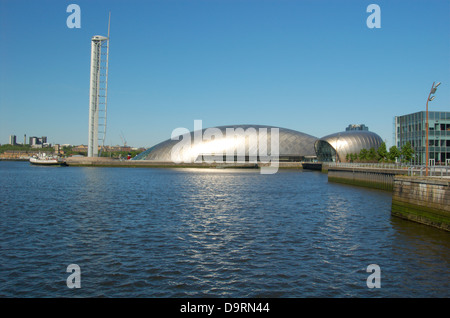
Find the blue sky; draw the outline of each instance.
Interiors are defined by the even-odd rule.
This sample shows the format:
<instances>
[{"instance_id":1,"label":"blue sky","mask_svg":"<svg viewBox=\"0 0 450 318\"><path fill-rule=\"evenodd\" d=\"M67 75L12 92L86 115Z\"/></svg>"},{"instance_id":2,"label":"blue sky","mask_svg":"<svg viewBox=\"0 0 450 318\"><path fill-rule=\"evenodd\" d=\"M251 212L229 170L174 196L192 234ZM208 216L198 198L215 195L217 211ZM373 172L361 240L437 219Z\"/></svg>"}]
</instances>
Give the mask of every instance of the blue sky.
<instances>
[{"instance_id":1,"label":"blue sky","mask_svg":"<svg viewBox=\"0 0 450 318\"><path fill-rule=\"evenodd\" d=\"M50 143L87 144L88 125L90 53L90 40L93 35L107 35L108 12L111 12L111 31L108 100L108 127L106 143L112 145L122 144L122 135L129 145L148 147L169 138L174 129L182 126L192 131L195 119L201 119L204 127L238 124L267 124L296 130L320 137L343 130L350 124L365 124L392 145L392 117L423 110L433 81L443 82L436 94L436 99L429 104L430 110L450 111L450 0L328 1L315 0L224 0L84 1L0 0L0 143L7 143L9 135L14 134L21 143L24 136L47 136ZM367 6L373 2L381 7L381 29L371 29L366 26ZM68 29L66 8L71 2L81 7L81 28Z\"/></svg>"}]
</instances>

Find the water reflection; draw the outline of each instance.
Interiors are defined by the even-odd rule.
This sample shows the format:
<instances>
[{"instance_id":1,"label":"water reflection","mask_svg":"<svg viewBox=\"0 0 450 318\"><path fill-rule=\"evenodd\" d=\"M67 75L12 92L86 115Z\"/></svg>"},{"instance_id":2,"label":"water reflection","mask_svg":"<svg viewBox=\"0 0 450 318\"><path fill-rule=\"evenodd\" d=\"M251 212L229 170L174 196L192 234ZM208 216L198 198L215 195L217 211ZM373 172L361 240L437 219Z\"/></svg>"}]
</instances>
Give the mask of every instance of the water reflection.
<instances>
[{"instance_id":1,"label":"water reflection","mask_svg":"<svg viewBox=\"0 0 450 318\"><path fill-rule=\"evenodd\" d=\"M417 285L419 279L429 284L428 279L429 275L440 277L439 282L444 289L450 287L450 234L445 231L432 228L401 219L397 218L392 218L391 222L396 230L393 236L393 253L396 255L402 255L405 259L404 265L407 271L416 273L404 283L412 286ZM439 292L429 294L429 296L439 297Z\"/></svg>"},{"instance_id":2,"label":"water reflection","mask_svg":"<svg viewBox=\"0 0 450 318\"><path fill-rule=\"evenodd\" d=\"M329 183L322 173L281 170L275 175L261 175L257 170L72 168L45 170L32 169L27 165L10 164L8 170L0 167L0 204L0 246L4 260L0 269L0 296L73 296L65 284L67 264L77 263L83 269L82 287L77 296L138 297L368 297L418 296L449 297L449 233L390 217L391 193ZM379 291L369 290L366 285L368 264L378 264L382 271L382 287ZM38 183L46 184L36 189Z\"/></svg>"}]
</instances>

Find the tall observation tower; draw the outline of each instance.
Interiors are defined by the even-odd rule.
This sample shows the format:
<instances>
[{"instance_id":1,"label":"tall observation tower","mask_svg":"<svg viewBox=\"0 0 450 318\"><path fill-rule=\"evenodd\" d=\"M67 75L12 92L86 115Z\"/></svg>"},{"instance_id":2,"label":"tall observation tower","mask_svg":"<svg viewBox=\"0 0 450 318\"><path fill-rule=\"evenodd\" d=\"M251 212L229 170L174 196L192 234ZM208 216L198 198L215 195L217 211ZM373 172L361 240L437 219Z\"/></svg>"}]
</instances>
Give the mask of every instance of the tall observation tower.
<instances>
[{"instance_id":1,"label":"tall observation tower","mask_svg":"<svg viewBox=\"0 0 450 318\"><path fill-rule=\"evenodd\" d=\"M99 144L101 145L100 154L103 148L106 134L107 96L108 65L110 29L110 16L109 14L108 29L108 36L106 37L97 35L92 37L91 44L91 59L90 82L89 115L89 128L88 151L88 157L99 157Z\"/></svg>"}]
</instances>

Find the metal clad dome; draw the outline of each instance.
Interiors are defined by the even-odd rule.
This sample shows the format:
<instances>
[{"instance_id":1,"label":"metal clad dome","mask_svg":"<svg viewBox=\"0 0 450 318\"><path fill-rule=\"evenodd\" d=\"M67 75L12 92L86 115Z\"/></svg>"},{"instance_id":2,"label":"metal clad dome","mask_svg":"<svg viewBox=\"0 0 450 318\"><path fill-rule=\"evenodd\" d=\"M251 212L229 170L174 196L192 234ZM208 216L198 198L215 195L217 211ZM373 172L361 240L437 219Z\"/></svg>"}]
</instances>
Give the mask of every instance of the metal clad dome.
<instances>
[{"instance_id":1,"label":"metal clad dome","mask_svg":"<svg viewBox=\"0 0 450 318\"><path fill-rule=\"evenodd\" d=\"M383 141L380 136L375 133L368 131L346 131L342 132L336 133L321 138L315 142L315 150L319 161L336 161L336 151L337 153L338 162L347 162L346 158L347 154L359 154L362 149L367 149L374 148L376 151Z\"/></svg>"},{"instance_id":2,"label":"metal clad dome","mask_svg":"<svg viewBox=\"0 0 450 318\"><path fill-rule=\"evenodd\" d=\"M275 128L279 128L279 156L281 161L284 158L297 158L299 161L302 157L309 156L315 156L314 144L317 138L307 134L293 130L273 126L255 125L233 125L229 126L222 126L202 129L202 136L204 136L205 131L209 129L214 129L218 132L222 132L223 138L204 141L201 147L194 146L194 132L180 136L179 140L168 139L148 149L137 156L132 160L150 160L164 162L172 162L172 149L185 138L190 138L192 147L187 154L185 150L182 156L188 156L193 163L200 155L209 155L212 153L219 153L224 155L228 152L237 153L245 146L245 156L255 153L260 154L259 143L249 142L250 137L237 139L233 135L227 134L227 128L232 129L237 129L242 128L244 132L249 132L254 131L257 133L253 136L259 137L260 129L266 129L267 133L267 153L270 154L271 146L271 129Z\"/></svg>"}]
</instances>

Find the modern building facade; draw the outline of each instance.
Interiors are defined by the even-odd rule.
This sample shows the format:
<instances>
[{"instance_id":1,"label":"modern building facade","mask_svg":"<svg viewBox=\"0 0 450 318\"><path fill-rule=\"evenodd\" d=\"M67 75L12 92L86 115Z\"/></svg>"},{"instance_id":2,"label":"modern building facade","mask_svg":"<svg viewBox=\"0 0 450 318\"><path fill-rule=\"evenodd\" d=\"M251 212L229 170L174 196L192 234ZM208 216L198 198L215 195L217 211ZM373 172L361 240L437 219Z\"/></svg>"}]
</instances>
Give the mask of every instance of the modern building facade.
<instances>
[{"instance_id":1,"label":"modern building facade","mask_svg":"<svg viewBox=\"0 0 450 318\"><path fill-rule=\"evenodd\" d=\"M318 138L298 131L278 127L257 125L232 125L209 128L184 134L174 139L169 139L158 144L137 155L133 160L148 160L164 162L173 162L175 152L175 158L182 158L183 162L202 162L211 157L223 162L259 162L262 154L273 155L272 142L274 135L274 129L277 129L278 145L278 160L292 162L305 160L307 158L315 157L314 143ZM204 137L211 131L215 133L214 139L210 136ZM202 138L200 142L196 142L197 135ZM185 146L181 148L181 143L186 141ZM260 134L267 134L266 136Z\"/></svg>"},{"instance_id":2,"label":"modern building facade","mask_svg":"<svg viewBox=\"0 0 450 318\"><path fill-rule=\"evenodd\" d=\"M352 130L332 134L319 139L315 143L315 149L318 161L323 162L347 162L347 154L359 154L362 149L370 150L373 147L376 151L383 141L381 137L375 133L363 130Z\"/></svg>"},{"instance_id":3,"label":"modern building facade","mask_svg":"<svg viewBox=\"0 0 450 318\"><path fill-rule=\"evenodd\" d=\"M347 162L347 154L359 154L362 148L369 150L373 147L376 151L384 140L376 133L361 129L345 131L329 135L319 139L313 136L294 130L272 126L252 125L233 125L216 127L190 132L162 142L137 155L133 160L146 160L164 162L174 162L174 150L179 158L183 158L182 162L205 162L206 158L213 157L224 162L229 162L229 155L234 156L234 162L259 162L261 153L272 153L273 128L278 130L278 161L283 162L317 161L324 162ZM221 138L203 138L210 129L215 129L215 135ZM267 142L260 142L259 138L262 131L267 131ZM196 142L196 136L200 136L200 142ZM252 142L251 138L256 138L259 142ZM230 129L233 134L228 134ZM184 146L180 146L184 142Z\"/></svg>"},{"instance_id":4,"label":"modern building facade","mask_svg":"<svg viewBox=\"0 0 450 318\"><path fill-rule=\"evenodd\" d=\"M426 140L426 112L422 111L401 116L394 117L394 143L399 149L408 142L409 142L414 150L414 157L411 163L419 165L426 165L426 144L428 141L429 165L450 164L450 112L428 111L428 140Z\"/></svg>"}]
</instances>

